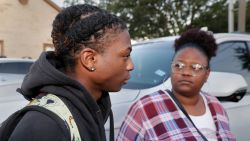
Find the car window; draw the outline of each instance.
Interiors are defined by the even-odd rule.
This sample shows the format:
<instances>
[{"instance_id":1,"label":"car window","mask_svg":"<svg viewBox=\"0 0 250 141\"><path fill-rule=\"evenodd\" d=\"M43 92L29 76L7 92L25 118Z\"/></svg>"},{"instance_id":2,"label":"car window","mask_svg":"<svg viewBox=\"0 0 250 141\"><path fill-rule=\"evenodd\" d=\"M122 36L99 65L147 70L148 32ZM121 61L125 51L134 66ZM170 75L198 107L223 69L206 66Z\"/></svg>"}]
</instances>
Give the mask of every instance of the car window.
<instances>
[{"instance_id":1,"label":"car window","mask_svg":"<svg viewBox=\"0 0 250 141\"><path fill-rule=\"evenodd\" d=\"M20 74L26 74L29 70L30 66L34 63L30 62L8 62L4 63L0 63L0 73L5 73Z\"/></svg>"},{"instance_id":2,"label":"car window","mask_svg":"<svg viewBox=\"0 0 250 141\"><path fill-rule=\"evenodd\" d=\"M233 41L231 42L224 42L226 43L219 44L217 54L217 56L211 59L211 67L212 71L226 72L230 72L240 74L245 78L248 84L248 93L250 90L250 47L250 43L237 41Z\"/></svg>"},{"instance_id":3,"label":"car window","mask_svg":"<svg viewBox=\"0 0 250 141\"><path fill-rule=\"evenodd\" d=\"M154 42L150 43L138 44L133 46L133 50L131 54L132 59L134 64L134 69L131 73L131 78L125 86L124 84L124 88L135 89L143 89L152 87L161 84L164 80L168 78L170 74L170 68L174 51L172 47L173 45L173 41L165 41L163 42Z\"/></svg>"}]
</instances>

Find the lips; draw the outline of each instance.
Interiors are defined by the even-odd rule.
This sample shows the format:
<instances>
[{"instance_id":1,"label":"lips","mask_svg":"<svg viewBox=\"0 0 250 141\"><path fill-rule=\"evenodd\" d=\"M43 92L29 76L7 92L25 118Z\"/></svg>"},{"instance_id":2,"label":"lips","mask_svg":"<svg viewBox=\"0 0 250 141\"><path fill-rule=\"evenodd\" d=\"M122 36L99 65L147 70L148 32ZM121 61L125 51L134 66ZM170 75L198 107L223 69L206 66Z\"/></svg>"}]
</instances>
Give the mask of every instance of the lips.
<instances>
[{"instance_id":1,"label":"lips","mask_svg":"<svg viewBox=\"0 0 250 141\"><path fill-rule=\"evenodd\" d=\"M128 82L128 80L126 80L125 79L124 84L127 84Z\"/></svg>"},{"instance_id":2,"label":"lips","mask_svg":"<svg viewBox=\"0 0 250 141\"><path fill-rule=\"evenodd\" d=\"M130 78L130 76L129 76L125 79L124 84L127 84Z\"/></svg>"},{"instance_id":3,"label":"lips","mask_svg":"<svg viewBox=\"0 0 250 141\"><path fill-rule=\"evenodd\" d=\"M178 81L179 84L184 85L192 85L194 83L192 81L186 80L182 80Z\"/></svg>"}]
</instances>

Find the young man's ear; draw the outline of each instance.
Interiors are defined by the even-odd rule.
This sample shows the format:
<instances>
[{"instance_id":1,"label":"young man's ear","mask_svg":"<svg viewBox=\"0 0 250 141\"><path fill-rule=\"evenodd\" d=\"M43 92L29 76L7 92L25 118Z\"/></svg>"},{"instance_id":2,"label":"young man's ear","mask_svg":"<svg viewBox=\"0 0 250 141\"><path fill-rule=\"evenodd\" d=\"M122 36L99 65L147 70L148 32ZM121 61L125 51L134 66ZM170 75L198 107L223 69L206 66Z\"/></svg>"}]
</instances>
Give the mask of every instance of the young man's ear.
<instances>
[{"instance_id":1,"label":"young man's ear","mask_svg":"<svg viewBox=\"0 0 250 141\"><path fill-rule=\"evenodd\" d=\"M81 51L80 56L80 61L83 67L84 67L88 70L90 71L94 71L96 70L95 65L95 64L97 57L96 58L97 53L96 51L90 48L85 48Z\"/></svg>"}]
</instances>

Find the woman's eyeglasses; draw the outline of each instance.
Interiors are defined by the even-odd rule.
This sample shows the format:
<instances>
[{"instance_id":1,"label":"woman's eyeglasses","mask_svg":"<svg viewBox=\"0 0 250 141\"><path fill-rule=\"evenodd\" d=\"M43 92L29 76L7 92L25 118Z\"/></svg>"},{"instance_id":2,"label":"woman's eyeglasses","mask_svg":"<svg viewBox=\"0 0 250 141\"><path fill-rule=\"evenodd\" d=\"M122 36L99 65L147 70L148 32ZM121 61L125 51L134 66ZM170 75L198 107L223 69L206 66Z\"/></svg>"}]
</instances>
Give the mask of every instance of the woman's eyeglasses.
<instances>
[{"instance_id":1,"label":"woman's eyeglasses","mask_svg":"<svg viewBox=\"0 0 250 141\"><path fill-rule=\"evenodd\" d=\"M192 76L196 76L201 74L207 70L208 70L208 67L204 65L196 63L192 64L187 66L187 65L181 62L174 62L174 64L173 62L171 66L172 70L172 74L173 73L183 74L184 70L187 69L189 70L189 72Z\"/></svg>"}]
</instances>

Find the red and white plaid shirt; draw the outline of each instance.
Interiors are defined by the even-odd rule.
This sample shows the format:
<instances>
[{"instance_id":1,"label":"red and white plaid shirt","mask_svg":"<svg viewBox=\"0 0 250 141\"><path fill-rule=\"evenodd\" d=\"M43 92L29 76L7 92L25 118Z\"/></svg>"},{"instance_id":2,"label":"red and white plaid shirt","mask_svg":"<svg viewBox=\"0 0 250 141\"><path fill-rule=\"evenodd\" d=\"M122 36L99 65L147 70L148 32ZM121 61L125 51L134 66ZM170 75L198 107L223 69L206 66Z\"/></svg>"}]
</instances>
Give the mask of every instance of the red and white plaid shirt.
<instances>
[{"instance_id":1,"label":"red and white plaid shirt","mask_svg":"<svg viewBox=\"0 0 250 141\"><path fill-rule=\"evenodd\" d=\"M202 141L201 137L195 128L192 124L186 117L180 109L175 104L169 96L167 92L163 91L159 91L149 95L145 96L132 105L122 125L118 134L117 141L139 141L144 140L157 141L161 140L168 141L185 141L183 140L192 141ZM207 100L209 109L210 109L216 128L216 134L218 141L235 141L235 138L232 134L229 128L229 124L227 115L224 109L220 103L215 97L204 94Z\"/></svg>"}]
</instances>

